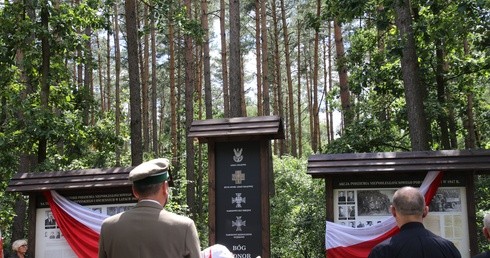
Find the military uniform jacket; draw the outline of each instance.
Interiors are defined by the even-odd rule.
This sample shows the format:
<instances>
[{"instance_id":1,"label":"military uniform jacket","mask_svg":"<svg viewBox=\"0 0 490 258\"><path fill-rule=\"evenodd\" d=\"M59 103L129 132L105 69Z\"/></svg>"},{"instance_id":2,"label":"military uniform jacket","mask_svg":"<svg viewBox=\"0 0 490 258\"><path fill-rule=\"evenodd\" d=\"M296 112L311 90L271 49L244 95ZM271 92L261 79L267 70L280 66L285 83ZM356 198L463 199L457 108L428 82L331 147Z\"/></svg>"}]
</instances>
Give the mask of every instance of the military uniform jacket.
<instances>
[{"instance_id":1,"label":"military uniform jacket","mask_svg":"<svg viewBox=\"0 0 490 258\"><path fill-rule=\"evenodd\" d=\"M133 209L107 218L102 224L99 242L99 258L153 258L157 257L166 258L176 258L180 257L199 258L200 254L200 245L196 228L194 222L189 218L172 213L164 210L162 206L157 203L150 201L140 201Z\"/></svg>"},{"instance_id":2,"label":"military uniform jacket","mask_svg":"<svg viewBox=\"0 0 490 258\"><path fill-rule=\"evenodd\" d=\"M455 245L450 241L434 234L428 230L424 228L423 224L418 222L410 222L402 226L399 233L392 237L390 241L379 244L372 249L368 257L369 258L431 258L460 258L461 255Z\"/></svg>"}]
</instances>

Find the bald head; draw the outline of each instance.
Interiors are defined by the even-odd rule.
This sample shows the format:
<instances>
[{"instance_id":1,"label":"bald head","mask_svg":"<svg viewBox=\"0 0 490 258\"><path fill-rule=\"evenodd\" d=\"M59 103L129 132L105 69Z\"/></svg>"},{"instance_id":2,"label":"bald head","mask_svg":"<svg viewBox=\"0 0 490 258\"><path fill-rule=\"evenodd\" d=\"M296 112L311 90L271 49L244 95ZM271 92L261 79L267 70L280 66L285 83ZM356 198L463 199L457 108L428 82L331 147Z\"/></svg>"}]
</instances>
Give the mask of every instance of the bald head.
<instances>
[{"instance_id":1,"label":"bald head","mask_svg":"<svg viewBox=\"0 0 490 258\"><path fill-rule=\"evenodd\" d=\"M424 216L425 202L424 196L420 192L417 188L411 187L403 187L396 191L393 197L393 201L392 205L396 210L398 214L407 216L409 215Z\"/></svg>"}]
</instances>

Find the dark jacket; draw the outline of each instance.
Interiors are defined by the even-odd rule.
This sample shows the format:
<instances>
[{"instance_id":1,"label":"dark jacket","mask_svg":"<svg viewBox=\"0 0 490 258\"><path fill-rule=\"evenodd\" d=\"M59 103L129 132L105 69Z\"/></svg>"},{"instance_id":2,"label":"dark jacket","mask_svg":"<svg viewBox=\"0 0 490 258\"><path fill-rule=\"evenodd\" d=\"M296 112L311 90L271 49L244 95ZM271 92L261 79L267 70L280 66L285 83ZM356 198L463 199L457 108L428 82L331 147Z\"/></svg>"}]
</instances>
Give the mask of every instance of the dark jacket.
<instances>
[{"instance_id":1,"label":"dark jacket","mask_svg":"<svg viewBox=\"0 0 490 258\"><path fill-rule=\"evenodd\" d=\"M475 256L472 257L474 258L490 258L490 251L486 251L488 252L481 253Z\"/></svg>"},{"instance_id":2,"label":"dark jacket","mask_svg":"<svg viewBox=\"0 0 490 258\"><path fill-rule=\"evenodd\" d=\"M402 226L399 233L394 236L387 242L380 243L372 249L368 257L371 258L415 258L460 258L461 254L452 242L434 234L428 230L424 228L423 224L418 222L410 222Z\"/></svg>"}]
</instances>

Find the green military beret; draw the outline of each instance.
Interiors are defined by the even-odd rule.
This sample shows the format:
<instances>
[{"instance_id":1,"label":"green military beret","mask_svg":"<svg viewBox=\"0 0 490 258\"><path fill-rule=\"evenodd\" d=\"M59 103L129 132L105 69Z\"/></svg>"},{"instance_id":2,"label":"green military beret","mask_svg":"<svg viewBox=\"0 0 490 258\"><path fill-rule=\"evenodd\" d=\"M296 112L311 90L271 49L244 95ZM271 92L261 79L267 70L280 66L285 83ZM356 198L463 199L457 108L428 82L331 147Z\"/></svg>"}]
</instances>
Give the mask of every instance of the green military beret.
<instances>
[{"instance_id":1,"label":"green military beret","mask_svg":"<svg viewBox=\"0 0 490 258\"><path fill-rule=\"evenodd\" d=\"M169 160L165 158L157 158L159 159L154 159L143 163L133 168L129 174L129 179L133 184L137 184L146 185L160 183L169 180Z\"/></svg>"}]
</instances>

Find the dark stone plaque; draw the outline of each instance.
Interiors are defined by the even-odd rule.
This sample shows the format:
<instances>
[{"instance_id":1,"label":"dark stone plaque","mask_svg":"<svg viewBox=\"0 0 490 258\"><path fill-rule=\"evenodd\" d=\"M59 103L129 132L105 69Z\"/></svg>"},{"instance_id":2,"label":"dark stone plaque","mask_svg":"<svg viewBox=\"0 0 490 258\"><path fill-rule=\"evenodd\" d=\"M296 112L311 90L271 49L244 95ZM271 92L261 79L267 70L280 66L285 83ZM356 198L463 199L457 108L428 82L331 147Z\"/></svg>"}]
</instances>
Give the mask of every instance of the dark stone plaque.
<instances>
[{"instance_id":1,"label":"dark stone plaque","mask_svg":"<svg viewBox=\"0 0 490 258\"><path fill-rule=\"evenodd\" d=\"M235 255L235 257L254 258L261 255L262 246L261 225L261 210L260 153L260 142L225 142L227 143L216 143L216 243L222 244L228 247Z\"/></svg>"}]
</instances>

